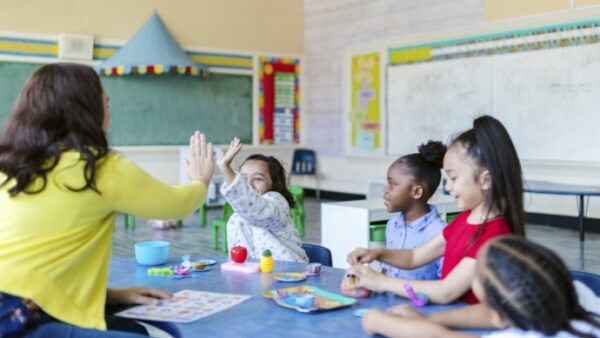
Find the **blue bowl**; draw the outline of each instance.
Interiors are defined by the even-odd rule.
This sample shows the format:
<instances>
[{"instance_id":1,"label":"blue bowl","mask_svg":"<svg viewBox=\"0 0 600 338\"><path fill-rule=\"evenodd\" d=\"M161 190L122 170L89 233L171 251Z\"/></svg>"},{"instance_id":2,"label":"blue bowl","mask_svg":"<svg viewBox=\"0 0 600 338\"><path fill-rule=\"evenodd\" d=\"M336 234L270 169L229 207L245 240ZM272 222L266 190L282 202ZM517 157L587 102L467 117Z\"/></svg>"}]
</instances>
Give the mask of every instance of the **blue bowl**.
<instances>
[{"instance_id":1,"label":"blue bowl","mask_svg":"<svg viewBox=\"0 0 600 338\"><path fill-rule=\"evenodd\" d=\"M168 260L169 254L170 243L165 241L143 241L135 244L135 256L138 263L142 265L158 265L163 264Z\"/></svg>"}]
</instances>

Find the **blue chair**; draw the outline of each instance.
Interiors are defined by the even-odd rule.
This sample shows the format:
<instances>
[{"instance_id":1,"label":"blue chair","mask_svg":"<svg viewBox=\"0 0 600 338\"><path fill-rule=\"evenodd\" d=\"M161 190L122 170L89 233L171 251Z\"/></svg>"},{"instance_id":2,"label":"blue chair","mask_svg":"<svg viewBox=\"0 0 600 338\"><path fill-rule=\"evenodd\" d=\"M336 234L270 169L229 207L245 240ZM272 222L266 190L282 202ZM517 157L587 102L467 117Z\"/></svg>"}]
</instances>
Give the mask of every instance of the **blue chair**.
<instances>
[{"instance_id":1,"label":"blue chair","mask_svg":"<svg viewBox=\"0 0 600 338\"><path fill-rule=\"evenodd\" d=\"M182 333L180 331L175 325L175 324L168 322L157 321L147 320L139 320L141 321L162 330L166 332L174 338L179 338L183 337Z\"/></svg>"},{"instance_id":2,"label":"blue chair","mask_svg":"<svg viewBox=\"0 0 600 338\"><path fill-rule=\"evenodd\" d=\"M571 271L571 276L573 280L577 280L584 284L594 291L597 296L600 296L600 275L595 274L587 272L579 271Z\"/></svg>"},{"instance_id":3,"label":"blue chair","mask_svg":"<svg viewBox=\"0 0 600 338\"><path fill-rule=\"evenodd\" d=\"M318 178L317 165L317 159L316 154L313 150L307 149L294 149L292 164L289 178L293 175L311 175L315 177L316 183L316 195L317 199L320 199L319 182Z\"/></svg>"},{"instance_id":4,"label":"blue chair","mask_svg":"<svg viewBox=\"0 0 600 338\"><path fill-rule=\"evenodd\" d=\"M305 243L301 245L305 251L309 259L309 262L321 263L324 266L332 267L332 256L331 251L327 248L320 245L314 244Z\"/></svg>"}]
</instances>

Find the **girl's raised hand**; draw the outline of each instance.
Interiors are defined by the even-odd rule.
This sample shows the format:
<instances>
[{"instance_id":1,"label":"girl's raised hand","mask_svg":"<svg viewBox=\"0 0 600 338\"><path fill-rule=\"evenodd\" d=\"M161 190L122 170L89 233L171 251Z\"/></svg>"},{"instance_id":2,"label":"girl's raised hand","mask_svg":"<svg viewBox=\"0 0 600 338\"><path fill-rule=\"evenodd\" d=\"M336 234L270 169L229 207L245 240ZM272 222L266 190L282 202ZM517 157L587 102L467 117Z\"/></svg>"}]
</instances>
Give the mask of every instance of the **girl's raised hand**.
<instances>
[{"instance_id":1,"label":"girl's raised hand","mask_svg":"<svg viewBox=\"0 0 600 338\"><path fill-rule=\"evenodd\" d=\"M243 146L239 138L235 137L230 143L230 145L226 153L220 153L218 158L216 162L218 167L223 171L224 169L229 168L231 163L237 154L239 153Z\"/></svg>"},{"instance_id":2,"label":"girl's raised hand","mask_svg":"<svg viewBox=\"0 0 600 338\"><path fill-rule=\"evenodd\" d=\"M191 157L186 160L186 171L188 178L192 181L203 181L208 187L214 170L214 161L212 153L212 143L206 143L205 135L197 131L190 137L190 147Z\"/></svg>"}]
</instances>

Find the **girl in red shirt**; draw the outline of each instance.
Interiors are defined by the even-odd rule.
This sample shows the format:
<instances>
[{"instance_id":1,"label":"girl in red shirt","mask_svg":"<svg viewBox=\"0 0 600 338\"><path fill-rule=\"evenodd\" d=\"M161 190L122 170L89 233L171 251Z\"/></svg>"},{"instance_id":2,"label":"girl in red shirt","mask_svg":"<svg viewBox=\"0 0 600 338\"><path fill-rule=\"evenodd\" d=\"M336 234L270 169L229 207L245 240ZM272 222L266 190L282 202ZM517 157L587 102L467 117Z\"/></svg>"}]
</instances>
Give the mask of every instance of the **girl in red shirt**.
<instances>
[{"instance_id":1,"label":"girl in red shirt","mask_svg":"<svg viewBox=\"0 0 600 338\"><path fill-rule=\"evenodd\" d=\"M483 116L474 120L473 127L461 134L452 141L444 158L444 169L447 179L445 189L454 197L458 207L464 210L441 234L414 250L370 249L359 248L350 253L346 259L352 266L347 273L356 277L355 287L363 287L376 291L385 291L408 297L407 286L411 286L414 291L425 295L430 302L445 304L460 300L470 304L478 303L478 298L469 290L475 273L475 258L481 246L493 237L509 234L524 236L523 186L520 163L514 146L506 129L498 120L490 116ZM444 255L441 280L437 281L411 281L393 278L377 273L363 263L379 260L402 269L413 269L429 263Z\"/></svg>"}]
</instances>

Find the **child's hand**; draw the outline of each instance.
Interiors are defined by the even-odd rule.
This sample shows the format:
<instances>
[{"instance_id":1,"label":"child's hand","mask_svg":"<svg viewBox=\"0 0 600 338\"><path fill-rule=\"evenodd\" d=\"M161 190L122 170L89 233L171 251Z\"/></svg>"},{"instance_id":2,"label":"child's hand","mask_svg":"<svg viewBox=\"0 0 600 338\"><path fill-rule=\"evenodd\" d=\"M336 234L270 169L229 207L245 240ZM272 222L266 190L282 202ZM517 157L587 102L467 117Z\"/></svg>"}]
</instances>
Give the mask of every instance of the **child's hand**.
<instances>
[{"instance_id":1,"label":"child's hand","mask_svg":"<svg viewBox=\"0 0 600 338\"><path fill-rule=\"evenodd\" d=\"M378 259L378 255L377 251L364 248L358 248L350 252L347 256L347 262L351 265L366 263L370 263L370 262Z\"/></svg>"},{"instance_id":2,"label":"child's hand","mask_svg":"<svg viewBox=\"0 0 600 338\"><path fill-rule=\"evenodd\" d=\"M354 265L347 270L347 274L356 276L354 286L358 288L358 287L362 287L373 291L380 292L385 291L382 289L386 276L376 272L367 266L361 265Z\"/></svg>"},{"instance_id":3,"label":"child's hand","mask_svg":"<svg viewBox=\"0 0 600 338\"><path fill-rule=\"evenodd\" d=\"M402 305L395 306L387 310L387 312L396 315L406 318L425 318L425 316L418 311L414 309L411 305L407 304L400 304Z\"/></svg>"},{"instance_id":4,"label":"child's hand","mask_svg":"<svg viewBox=\"0 0 600 338\"><path fill-rule=\"evenodd\" d=\"M197 131L190 137L191 158L186 160L186 172L190 181L203 181L208 187L214 170L214 160L212 156L212 143L206 143L205 135Z\"/></svg>"},{"instance_id":5,"label":"child's hand","mask_svg":"<svg viewBox=\"0 0 600 338\"><path fill-rule=\"evenodd\" d=\"M372 335L376 334L378 326L380 326L378 323L379 319L385 316L384 312L378 309L371 309L363 316L362 321L362 325L363 329L367 334Z\"/></svg>"},{"instance_id":6,"label":"child's hand","mask_svg":"<svg viewBox=\"0 0 600 338\"><path fill-rule=\"evenodd\" d=\"M107 289L107 303L116 304L135 304L156 305L160 299L168 299L173 298L171 294L165 291L153 288L143 287L129 287L131 288L113 289Z\"/></svg>"},{"instance_id":7,"label":"child's hand","mask_svg":"<svg viewBox=\"0 0 600 338\"><path fill-rule=\"evenodd\" d=\"M219 156L216 162L218 167L223 171L229 168L232 161L242 148L242 145L239 138L235 137L230 143L229 150L224 154L220 151Z\"/></svg>"}]
</instances>

